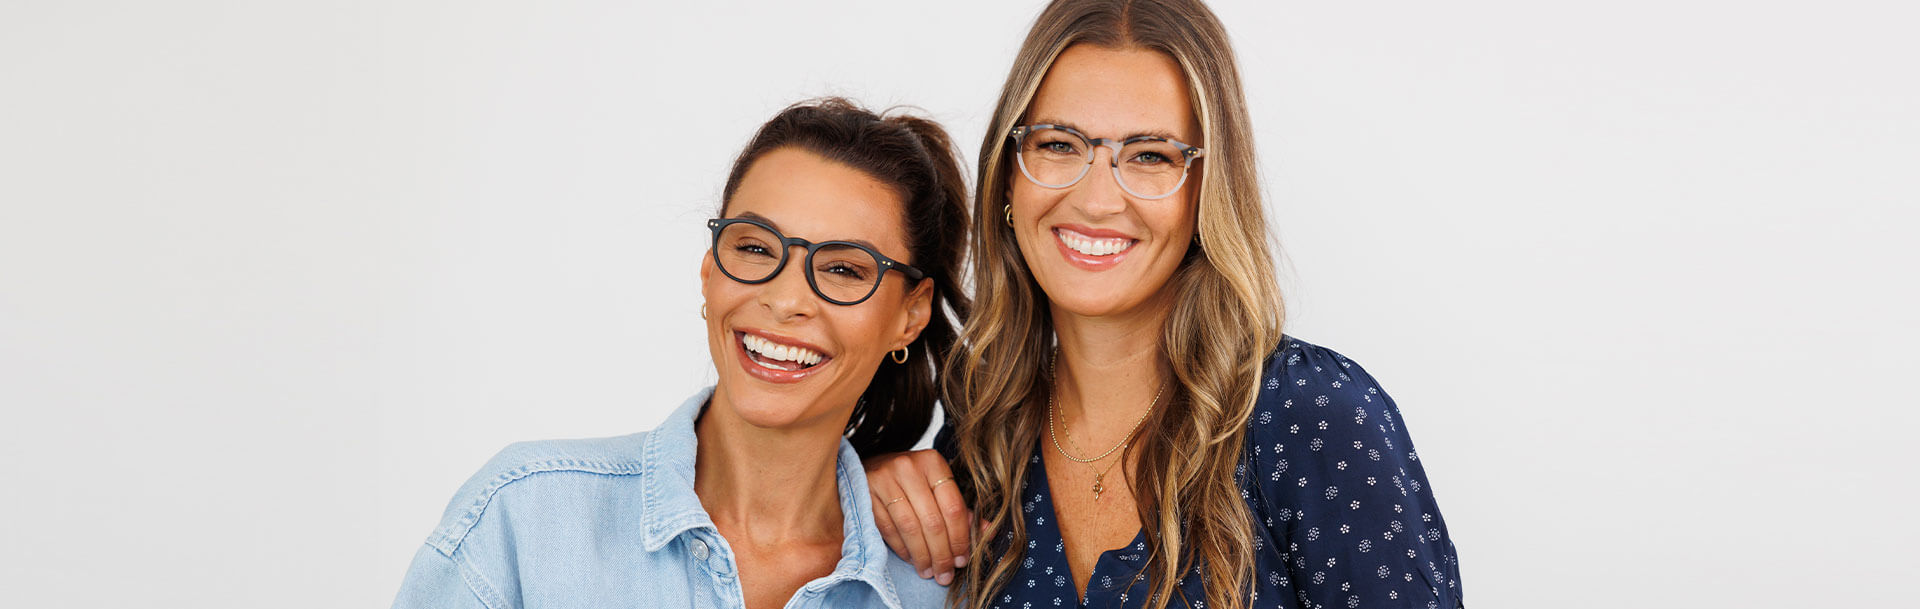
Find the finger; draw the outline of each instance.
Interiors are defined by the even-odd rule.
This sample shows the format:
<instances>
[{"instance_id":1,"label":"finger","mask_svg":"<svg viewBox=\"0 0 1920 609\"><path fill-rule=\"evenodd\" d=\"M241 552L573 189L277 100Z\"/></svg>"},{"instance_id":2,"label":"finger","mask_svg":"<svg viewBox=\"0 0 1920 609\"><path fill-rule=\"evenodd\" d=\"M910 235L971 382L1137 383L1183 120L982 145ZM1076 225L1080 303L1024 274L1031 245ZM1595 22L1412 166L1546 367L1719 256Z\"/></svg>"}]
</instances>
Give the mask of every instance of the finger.
<instances>
[{"instance_id":1,"label":"finger","mask_svg":"<svg viewBox=\"0 0 1920 609\"><path fill-rule=\"evenodd\" d=\"M913 562L912 551L899 531L899 526L890 514L891 499L903 496L896 479L897 463L907 459L908 453L902 452L872 457L864 462L868 475L869 489L876 528L882 534L883 540L891 551L907 562Z\"/></svg>"},{"instance_id":2,"label":"finger","mask_svg":"<svg viewBox=\"0 0 1920 609\"><path fill-rule=\"evenodd\" d=\"M900 460L890 466L901 491L902 501L893 501L888 513L894 518L900 534L910 548L915 566L923 577L934 578L942 572L950 572L950 552L945 533L945 523L939 512L938 502L933 498L927 482L912 460Z\"/></svg>"},{"instance_id":3,"label":"finger","mask_svg":"<svg viewBox=\"0 0 1920 609\"><path fill-rule=\"evenodd\" d=\"M938 472L940 477L946 477L948 469L943 459L936 451L913 452L910 457L912 473L901 475L898 479L906 493L923 528L922 532L930 560L933 577L942 584L950 583L954 566L950 533L963 533L964 529L955 531L950 527L941 503L936 497L936 489L931 488L931 478L927 478L927 472ZM916 485L913 477L919 477L922 482Z\"/></svg>"},{"instance_id":4,"label":"finger","mask_svg":"<svg viewBox=\"0 0 1920 609\"><path fill-rule=\"evenodd\" d=\"M947 525L949 546L953 556L952 563L955 568L966 567L972 540L975 519L964 498L950 479L949 481L934 486L933 493Z\"/></svg>"},{"instance_id":5,"label":"finger","mask_svg":"<svg viewBox=\"0 0 1920 609\"><path fill-rule=\"evenodd\" d=\"M888 514L883 497L897 496L897 486L883 476L876 475L870 477L870 497L876 527L888 548L903 560L911 561L911 555L898 531L893 519Z\"/></svg>"},{"instance_id":6,"label":"finger","mask_svg":"<svg viewBox=\"0 0 1920 609\"><path fill-rule=\"evenodd\" d=\"M975 519L964 498L953 481L952 471L943 457L933 450L913 455L923 474L929 478L931 490L945 525L948 543L946 547L952 555L949 562L954 568L965 567L973 535Z\"/></svg>"}]
</instances>

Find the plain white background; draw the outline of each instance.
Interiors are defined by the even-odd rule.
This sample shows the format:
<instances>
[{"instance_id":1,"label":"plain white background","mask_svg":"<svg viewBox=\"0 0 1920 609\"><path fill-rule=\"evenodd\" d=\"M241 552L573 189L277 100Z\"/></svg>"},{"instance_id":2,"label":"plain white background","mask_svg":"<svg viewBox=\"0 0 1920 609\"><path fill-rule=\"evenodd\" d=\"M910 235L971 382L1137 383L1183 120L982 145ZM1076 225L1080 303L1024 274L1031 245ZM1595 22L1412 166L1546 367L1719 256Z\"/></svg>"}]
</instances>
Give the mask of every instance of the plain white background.
<instances>
[{"instance_id":1,"label":"plain white background","mask_svg":"<svg viewBox=\"0 0 1920 609\"><path fill-rule=\"evenodd\" d=\"M951 127L972 163L999 85L1037 4L654 4L630 2L48 2L0 1L0 409L0 585L14 606L384 607L411 558L453 490L497 448L520 439L616 435L646 429L712 376L697 315L696 267L727 163L759 123L792 100L846 94L874 105L915 104ZM1915 245L1920 130L1915 9L1903 2L1581 2L1468 1L1219 3L1246 76L1271 216L1283 249L1291 333L1345 351L1380 377L1402 406L1460 549L1466 597L1477 607L1882 607L1910 603L1920 541L1913 519Z\"/></svg>"}]
</instances>

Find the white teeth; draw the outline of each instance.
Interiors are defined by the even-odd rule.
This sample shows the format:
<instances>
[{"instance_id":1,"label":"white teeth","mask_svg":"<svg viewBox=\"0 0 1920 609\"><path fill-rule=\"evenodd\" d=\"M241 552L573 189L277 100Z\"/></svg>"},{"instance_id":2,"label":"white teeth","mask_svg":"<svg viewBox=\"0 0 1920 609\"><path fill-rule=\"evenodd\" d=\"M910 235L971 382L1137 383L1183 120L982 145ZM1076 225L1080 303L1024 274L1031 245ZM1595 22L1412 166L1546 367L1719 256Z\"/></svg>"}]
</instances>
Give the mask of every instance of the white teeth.
<instances>
[{"instance_id":1,"label":"white teeth","mask_svg":"<svg viewBox=\"0 0 1920 609\"><path fill-rule=\"evenodd\" d=\"M1070 231L1062 230L1057 233L1062 242L1074 251L1087 255L1098 256L1103 256L1115 254L1125 250L1131 244L1132 240L1124 238L1094 239Z\"/></svg>"},{"instance_id":2,"label":"white teeth","mask_svg":"<svg viewBox=\"0 0 1920 609\"><path fill-rule=\"evenodd\" d=\"M742 343L748 350L757 354L766 359L794 362L806 366L816 365L825 358L822 354L801 347L779 344L758 336L750 334L743 334Z\"/></svg>"}]
</instances>

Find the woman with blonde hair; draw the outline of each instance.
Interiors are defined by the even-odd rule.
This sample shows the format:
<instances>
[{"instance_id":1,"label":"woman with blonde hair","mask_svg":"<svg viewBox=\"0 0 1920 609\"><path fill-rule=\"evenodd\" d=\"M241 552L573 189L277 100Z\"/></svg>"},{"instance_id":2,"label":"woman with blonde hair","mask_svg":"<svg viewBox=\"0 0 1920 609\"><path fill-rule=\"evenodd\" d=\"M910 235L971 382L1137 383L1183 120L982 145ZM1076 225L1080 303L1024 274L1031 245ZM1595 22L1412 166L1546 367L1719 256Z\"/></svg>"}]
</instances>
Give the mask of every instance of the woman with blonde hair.
<instances>
[{"instance_id":1,"label":"woman with blonde hair","mask_svg":"<svg viewBox=\"0 0 1920 609\"><path fill-rule=\"evenodd\" d=\"M1258 186L1253 140L1239 74L1223 26L1198 0L1058 0L1047 7L1030 30L1006 82L982 148L973 237L975 305L948 373L952 467L932 452L869 459L870 487L883 537L925 575L949 582L960 566L954 599L966 607L1087 606L1110 607L1456 607L1460 602L1457 559L1421 465L1394 404L1371 376L1342 354L1281 334L1283 316ZM970 542L972 513L980 515L979 543Z\"/></svg>"}]
</instances>

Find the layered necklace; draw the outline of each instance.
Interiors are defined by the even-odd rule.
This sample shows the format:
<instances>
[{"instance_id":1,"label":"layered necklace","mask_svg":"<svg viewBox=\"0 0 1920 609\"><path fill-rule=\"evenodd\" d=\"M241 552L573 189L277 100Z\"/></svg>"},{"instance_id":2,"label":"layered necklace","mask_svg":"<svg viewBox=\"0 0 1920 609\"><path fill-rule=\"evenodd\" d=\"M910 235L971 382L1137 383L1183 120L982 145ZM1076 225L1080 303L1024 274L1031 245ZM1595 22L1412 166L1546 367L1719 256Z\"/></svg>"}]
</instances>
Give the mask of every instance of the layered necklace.
<instances>
[{"instance_id":1,"label":"layered necklace","mask_svg":"<svg viewBox=\"0 0 1920 609\"><path fill-rule=\"evenodd\" d=\"M1058 354L1057 349L1049 364L1049 379L1053 386L1049 393L1049 437L1053 445L1062 456L1075 462L1088 464L1089 470L1095 474L1091 489L1096 502L1104 491L1103 479L1122 459L1116 459L1102 470L1094 464L1125 448L1157 405L1166 385L1165 380L1161 383L1148 407L1130 431L1113 447L1097 456L1089 458L1078 457L1066 451L1062 446L1057 435L1055 396L1058 392L1057 367ZM1067 431L1068 443L1073 444L1070 431Z\"/></svg>"}]
</instances>

